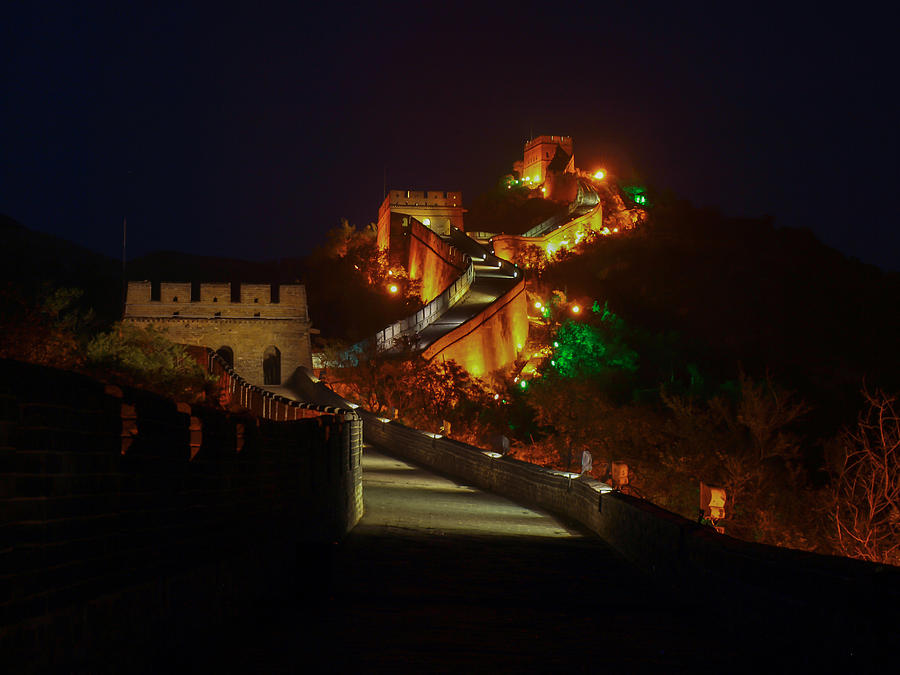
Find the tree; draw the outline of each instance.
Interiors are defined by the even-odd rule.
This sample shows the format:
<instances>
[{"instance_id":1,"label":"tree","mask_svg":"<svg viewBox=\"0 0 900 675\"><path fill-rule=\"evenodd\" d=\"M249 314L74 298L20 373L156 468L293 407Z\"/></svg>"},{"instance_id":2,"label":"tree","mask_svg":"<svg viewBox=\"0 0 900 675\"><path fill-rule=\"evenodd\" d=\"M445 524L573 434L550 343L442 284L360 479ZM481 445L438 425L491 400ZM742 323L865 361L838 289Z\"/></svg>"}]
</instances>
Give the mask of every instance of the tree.
<instances>
[{"instance_id":1,"label":"tree","mask_svg":"<svg viewBox=\"0 0 900 675\"><path fill-rule=\"evenodd\" d=\"M846 555L875 562L900 565L900 418L896 409L897 396L878 391L872 393L863 390L867 407L860 415L855 429L845 430L839 438L836 456L832 458L834 483L832 512L837 548Z\"/></svg>"},{"instance_id":2,"label":"tree","mask_svg":"<svg viewBox=\"0 0 900 675\"><path fill-rule=\"evenodd\" d=\"M186 346L170 341L163 332L150 326L144 327L126 322L118 322L110 331L96 335L87 346L86 354L89 365L104 377L122 381L127 384L148 389L173 398L192 401L206 398L207 394L212 392L214 381L190 354Z\"/></svg>"},{"instance_id":3,"label":"tree","mask_svg":"<svg viewBox=\"0 0 900 675\"><path fill-rule=\"evenodd\" d=\"M0 290L0 358L8 358L66 369L76 369L83 364L82 333L86 325L92 321L94 315L80 311L77 304L83 293L80 289L43 287L36 296L28 297L20 289L9 284Z\"/></svg>"},{"instance_id":4,"label":"tree","mask_svg":"<svg viewBox=\"0 0 900 675\"><path fill-rule=\"evenodd\" d=\"M792 423L808 411L809 407L792 392L781 390L769 377L763 382L757 382L741 372L734 397L718 395L703 404L683 396L672 396L663 391L661 397L671 413L669 428L670 441L660 458L675 479L697 487L700 481L725 487L728 497L729 530L744 538L797 547L807 547L813 512L802 501L807 496L801 462L799 441L790 430Z\"/></svg>"}]
</instances>

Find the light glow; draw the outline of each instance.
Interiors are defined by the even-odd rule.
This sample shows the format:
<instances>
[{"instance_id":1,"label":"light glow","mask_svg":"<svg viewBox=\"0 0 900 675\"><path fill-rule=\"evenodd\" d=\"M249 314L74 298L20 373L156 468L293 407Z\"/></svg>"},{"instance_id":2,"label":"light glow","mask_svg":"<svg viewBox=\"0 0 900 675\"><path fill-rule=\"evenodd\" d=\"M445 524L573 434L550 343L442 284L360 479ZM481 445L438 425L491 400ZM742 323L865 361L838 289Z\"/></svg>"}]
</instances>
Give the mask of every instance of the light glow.
<instances>
[{"instance_id":1,"label":"light glow","mask_svg":"<svg viewBox=\"0 0 900 675\"><path fill-rule=\"evenodd\" d=\"M576 314L580 313L581 309L580 306L576 305L573 305L571 309L571 311L575 314Z\"/></svg>"},{"instance_id":2,"label":"light glow","mask_svg":"<svg viewBox=\"0 0 900 675\"><path fill-rule=\"evenodd\" d=\"M594 179L602 180L605 176L606 175L605 171L601 169L602 170L598 170L594 175Z\"/></svg>"},{"instance_id":3,"label":"light glow","mask_svg":"<svg viewBox=\"0 0 900 675\"><path fill-rule=\"evenodd\" d=\"M392 293L397 293L399 289L397 285L393 284L389 287L389 291Z\"/></svg>"}]
</instances>

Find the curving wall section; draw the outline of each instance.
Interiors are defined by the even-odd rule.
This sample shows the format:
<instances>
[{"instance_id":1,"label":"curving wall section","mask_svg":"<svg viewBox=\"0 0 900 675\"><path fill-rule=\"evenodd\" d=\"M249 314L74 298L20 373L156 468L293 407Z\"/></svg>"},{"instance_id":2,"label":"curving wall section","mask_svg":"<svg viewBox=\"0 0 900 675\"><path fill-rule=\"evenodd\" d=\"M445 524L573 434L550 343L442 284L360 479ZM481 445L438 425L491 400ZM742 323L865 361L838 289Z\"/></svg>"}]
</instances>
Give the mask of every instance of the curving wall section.
<instances>
[{"instance_id":1,"label":"curving wall section","mask_svg":"<svg viewBox=\"0 0 900 675\"><path fill-rule=\"evenodd\" d=\"M602 208L599 202L587 213L568 220L548 231L537 236L500 234L493 235L490 239L494 254L505 259L513 261L522 260L522 256L525 250L532 246L536 246L549 255L558 250L575 246L582 238L592 231L600 231L604 228Z\"/></svg>"},{"instance_id":2,"label":"curving wall section","mask_svg":"<svg viewBox=\"0 0 900 675\"><path fill-rule=\"evenodd\" d=\"M443 334L423 351L423 357L429 361L435 359L454 360L476 377L482 377L515 361L519 352L526 343L528 334L527 302L524 277L520 277L518 283L483 310L464 323Z\"/></svg>"},{"instance_id":3,"label":"curving wall section","mask_svg":"<svg viewBox=\"0 0 900 675\"><path fill-rule=\"evenodd\" d=\"M736 609L749 602L765 609L770 601L796 610L805 617L823 612L832 628L839 626L838 633L865 633L869 629L900 625L900 568L740 541L683 518L643 500L613 491L608 485L574 474L549 470L445 438L427 433L363 412L366 441L385 448L387 452L516 501L574 519L603 538L633 564L654 577L693 595L701 594L712 602L733 602ZM871 612L872 607L882 608L883 612Z\"/></svg>"},{"instance_id":4,"label":"curving wall section","mask_svg":"<svg viewBox=\"0 0 900 675\"><path fill-rule=\"evenodd\" d=\"M450 245L434 232L416 220L405 216L395 215L391 218L399 218L406 223L401 225L406 252L406 268L411 279L422 283L420 297L426 305L439 296L465 271L470 261L465 255Z\"/></svg>"}]
</instances>

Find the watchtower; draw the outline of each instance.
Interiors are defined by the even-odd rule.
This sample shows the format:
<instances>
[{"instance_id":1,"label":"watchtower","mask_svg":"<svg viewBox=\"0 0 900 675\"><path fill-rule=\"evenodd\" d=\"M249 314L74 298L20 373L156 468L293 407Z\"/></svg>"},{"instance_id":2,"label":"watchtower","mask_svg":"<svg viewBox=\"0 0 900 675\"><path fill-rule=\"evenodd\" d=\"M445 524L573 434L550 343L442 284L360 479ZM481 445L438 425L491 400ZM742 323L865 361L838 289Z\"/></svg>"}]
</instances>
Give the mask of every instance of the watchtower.
<instances>
[{"instance_id":1,"label":"watchtower","mask_svg":"<svg viewBox=\"0 0 900 675\"><path fill-rule=\"evenodd\" d=\"M568 136L542 135L525 142L521 176L536 184L544 183L549 171L554 171L558 173L574 173L574 153L572 137Z\"/></svg>"},{"instance_id":2,"label":"watchtower","mask_svg":"<svg viewBox=\"0 0 900 675\"><path fill-rule=\"evenodd\" d=\"M310 340L311 324L309 319L305 286L297 284L279 285L274 299L270 284L240 284L239 297L232 301L231 283L204 283L199 286L199 298L192 300L192 283L160 283L158 299L154 299L151 281L133 281L128 283L124 320L137 324L151 325L164 330L172 341L183 344L208 347L218 351L249 383L263 385L279 385L300 366L312 367Z\"/></svg>"},{"instance_id":3,"label":"watchtower","mask_svg":"<svg viewBox=\"0 0 900 675\"><path fill-rule=\"evenodd\" d=\"M385 251L390 248L390 225L392 213L411 216L439 235L444 236L449 235L452 226L464 230L462 199L460 191L421 190L390 190L379 208L377 243L379 250Z\"/></svg>"}]
</instances>

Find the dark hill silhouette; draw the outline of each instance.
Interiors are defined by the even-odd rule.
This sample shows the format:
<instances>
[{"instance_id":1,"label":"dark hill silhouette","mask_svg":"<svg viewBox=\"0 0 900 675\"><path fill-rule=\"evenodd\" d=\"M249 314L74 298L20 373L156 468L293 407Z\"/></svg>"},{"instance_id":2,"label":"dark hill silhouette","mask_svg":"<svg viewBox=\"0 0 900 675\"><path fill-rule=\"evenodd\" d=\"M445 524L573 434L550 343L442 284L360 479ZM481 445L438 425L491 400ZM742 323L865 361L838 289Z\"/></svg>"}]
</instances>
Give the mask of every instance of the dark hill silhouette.
<instances>
[{"instance_id":1,"label":"dark hill silhouette","mask_svg":"<svg viewBox=\"0 0 900 675\"><path fill-rule=\"evenodd\" d=\"M536 225L553 216L566 213L568 205L529 196L531 191L527 188L514 186L508 189L505 179L492 189L476 197L468 208L465 218L465 230L472 232L482 231L489 232L501 232L509 234L523 234Z\"/></svg>"},{"instance_id":2,"label":"dark hill silhouette","mask_svg":"<svg viewBox=\"0 0 900 675\"><path fill-rule=\"evenodd\" d=\"M842 410L841 421L860 408L856 403L861 382L894 390L900 387L900 361L896 354L900 323L900 276L848 258L821 242L808 230L775 227L772 218L738 219L671 200L654 210L649 224L637 232L598 241L583 254L551 267L545 279L553 287L566 289L570 297L584 296L609 302L614 311L633 324L655 331L679 330L685 343L685 357L706 365L723 378L733 377L738 363L751 375L763 375L766 369L813 401L824 420Z\"/></svg>"},{"instance_id":3,"label":"dark hill silhouette","mask_svg":"<svg viewBox=\"0 0 900 675\"><path fill-rule=\"evenodd\" d=\"M0 214L0 281L15 288L27 297L35 297L44 286L82 288L85 292L84 302L92 307L100 317L106 320L117 318L121 310L121 262L90 250L75 243L49 234L31 230L7 215Z\"/></svg>"}]
</instances>

